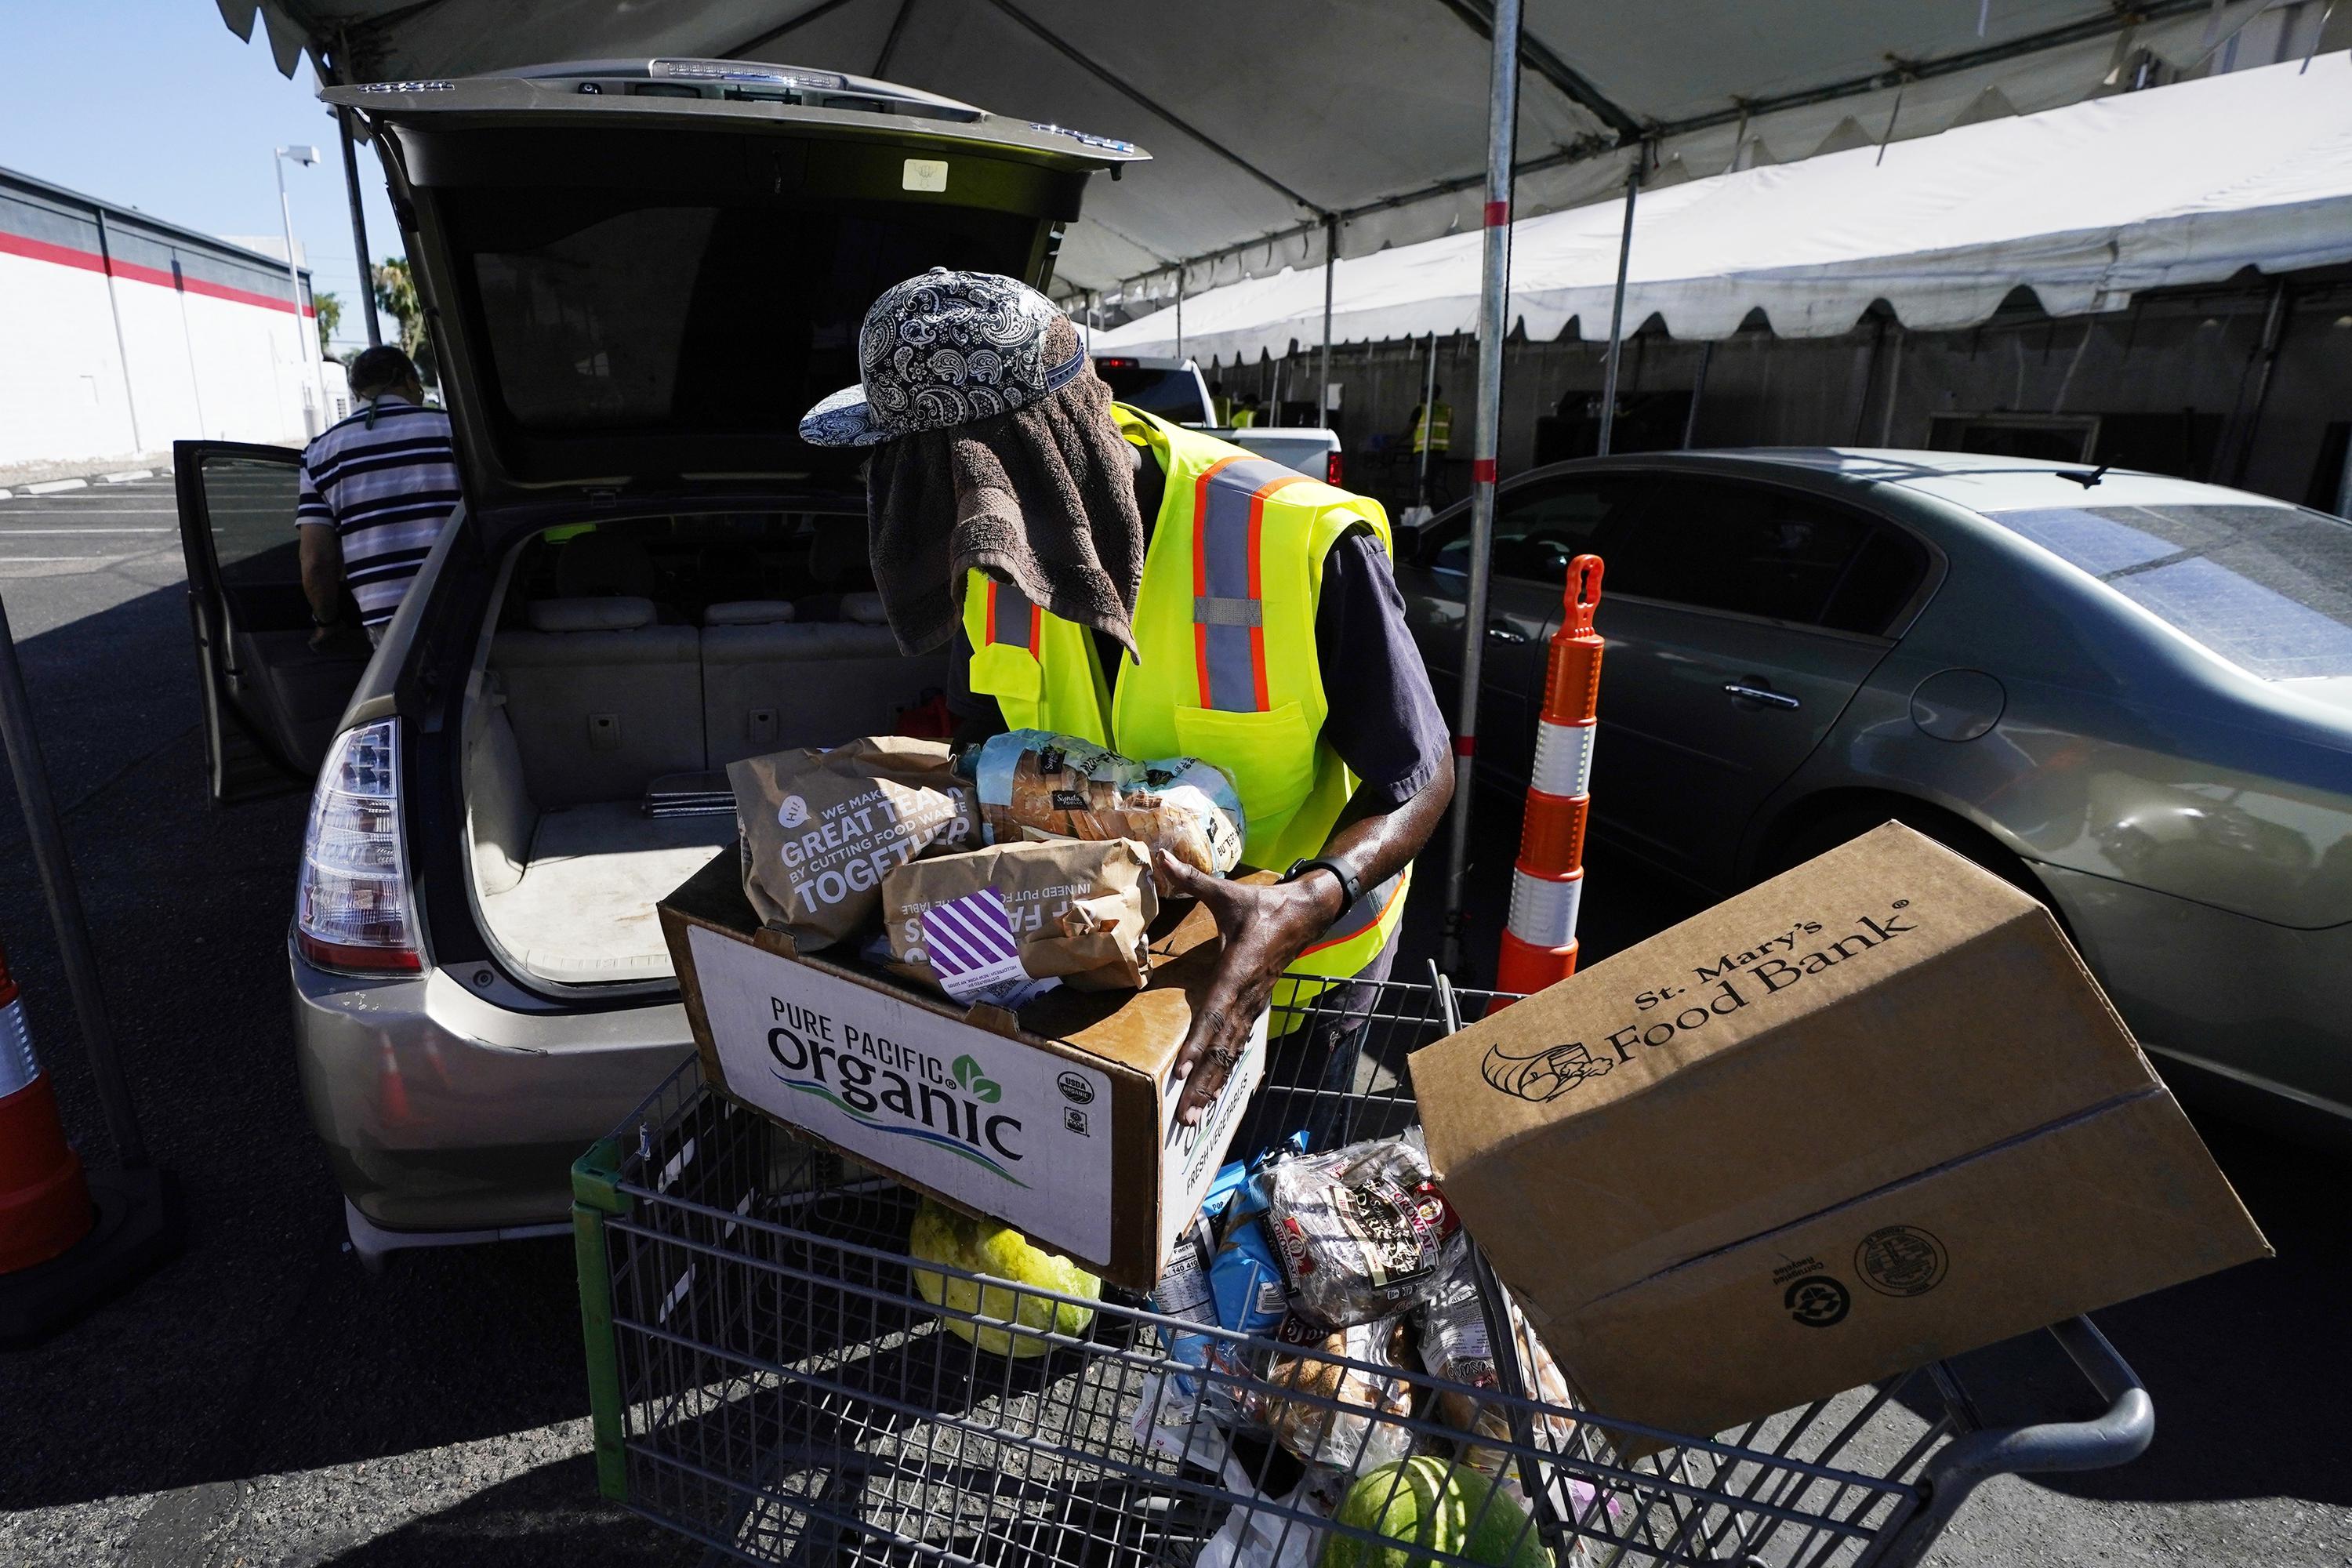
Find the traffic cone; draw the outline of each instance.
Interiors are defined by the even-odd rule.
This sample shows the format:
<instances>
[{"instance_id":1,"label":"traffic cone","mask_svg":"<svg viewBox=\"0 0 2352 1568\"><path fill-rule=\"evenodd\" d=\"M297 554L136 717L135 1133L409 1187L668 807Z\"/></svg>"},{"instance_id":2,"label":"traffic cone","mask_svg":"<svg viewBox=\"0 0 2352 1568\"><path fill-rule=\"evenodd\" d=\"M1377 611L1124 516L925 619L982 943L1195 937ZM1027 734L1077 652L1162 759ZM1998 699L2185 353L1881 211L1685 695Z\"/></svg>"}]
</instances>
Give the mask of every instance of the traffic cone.
<instances>
[{"instance_id":1,"label":"traffic cone","mask_svg":"<svg viewBox=\"0 0 2352 1568\"><path fill-rule=\"evenodd\" d=\"M0 951L0 1274L8 1274L50 1260L68 1251L89 1233L95 1218L91 1197L80 1161L68 1145L49 1079L39 1068L18 989Z\"/></svg>"},{"instance_id":2,"label":"traffic cone","mask_svg":"<svg viewBox=\"0 0 2352 1568\"><path fill-rule=\"evenodd\" d=\"M1513 996L1538 992L1574 973L1577 956L1576 925L1583 882L1581 855L1590 806L1590 783L1603 641L1591 624L1601 595L1603 563L1597 555L1580 554L1570 563L1563 595L1566 614L1549 643L1546 688L1507 928L1501 936L1496 988ZM1509 1004L1505 996L1488 1005L1489 1015Z\"/></svg>"}]
</instances>

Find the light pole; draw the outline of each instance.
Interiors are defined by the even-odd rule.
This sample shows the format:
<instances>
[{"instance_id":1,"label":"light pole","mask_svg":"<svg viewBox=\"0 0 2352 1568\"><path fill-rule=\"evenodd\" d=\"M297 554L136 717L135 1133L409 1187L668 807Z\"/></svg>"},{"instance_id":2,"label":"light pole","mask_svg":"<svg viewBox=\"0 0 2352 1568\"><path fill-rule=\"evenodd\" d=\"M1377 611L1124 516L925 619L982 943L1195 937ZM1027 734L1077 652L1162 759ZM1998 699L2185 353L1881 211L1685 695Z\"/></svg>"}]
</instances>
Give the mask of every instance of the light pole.
<instances>
[{"instance_id":1,"label":"light pole","mask_svg":"<svg viewBox=\"0 0 2352 1568\"><path fill-rule=\"evenodd\" d=\"M309 383L306 392L306 437L317 436L325 423L326 397L323 375L304 315L301 287L290 214L290 203L283 178L283 163L289 160L306 166L317 164L320 157L316 146L282 146L276 148L272 164L281 207L291 300L298 341Z\"/></svg>"}]
</instances>

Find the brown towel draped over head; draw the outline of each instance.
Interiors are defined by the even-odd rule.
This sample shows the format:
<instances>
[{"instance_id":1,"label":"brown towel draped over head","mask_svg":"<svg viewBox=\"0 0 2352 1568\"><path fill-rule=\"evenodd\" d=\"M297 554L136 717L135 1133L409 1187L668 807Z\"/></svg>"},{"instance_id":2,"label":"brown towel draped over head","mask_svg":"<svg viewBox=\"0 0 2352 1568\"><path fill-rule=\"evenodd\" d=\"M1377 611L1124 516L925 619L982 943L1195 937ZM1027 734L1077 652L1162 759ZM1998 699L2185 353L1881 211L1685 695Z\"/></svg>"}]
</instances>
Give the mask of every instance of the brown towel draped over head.
<instances>
[{"instance_id":1,"label":"brown towel draped over head","mask_svg":"<svg viewBox=\"0 0 2352 1568\"><path fill-rule=\"evenodd\" d=\"M969 571L977 568L1017 586L1029 600L1058 617L1112 636L1133 652L1131 619L1143 566L1144 533L1134 490L1132 450L1111 418L1109 389L1089 364L1063 388L1016 412L898 437L877 447L868 470L869 549L876 584L897 641L910 656L943 648L952 637ZM1076 329L1056 320L1045 339L1049 363L1078 352Z\"/></svg>"}]
</instances>

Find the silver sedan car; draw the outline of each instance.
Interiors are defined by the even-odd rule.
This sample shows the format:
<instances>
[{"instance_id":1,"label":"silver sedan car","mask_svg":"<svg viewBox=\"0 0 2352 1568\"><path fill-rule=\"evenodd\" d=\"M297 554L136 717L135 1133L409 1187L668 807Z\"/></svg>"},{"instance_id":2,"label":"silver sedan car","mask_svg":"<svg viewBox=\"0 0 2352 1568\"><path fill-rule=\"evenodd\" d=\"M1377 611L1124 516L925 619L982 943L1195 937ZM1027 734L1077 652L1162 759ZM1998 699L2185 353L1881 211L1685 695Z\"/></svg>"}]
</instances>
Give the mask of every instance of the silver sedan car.
<instances>
[{"instance_id":1,"label":"silver sedan car","mask_svg":"<svg viewBox=\"0 0 2352 1568\"><path fill-rule=\"evenodd\" d=\"M1675 877L1717 894L1747 885L1892 817L1912 824L2035 893L2055 910L2110 994L2176 1085L2284 1129L2352 1140L2352 523L2264 497L2161 476L1947 452L1753 448L1582 460L1523 475L1499 495L1478 730L1482 776L1516 788L1526 781L1549 639L1570 556L1591 551L1606 563L1599 626L1605 637L1592 832ZM1469 516L1458 506L1400 543L1398 574L1432 672L1451 701L1461 665Z\"/></svg>"}]
</instances>

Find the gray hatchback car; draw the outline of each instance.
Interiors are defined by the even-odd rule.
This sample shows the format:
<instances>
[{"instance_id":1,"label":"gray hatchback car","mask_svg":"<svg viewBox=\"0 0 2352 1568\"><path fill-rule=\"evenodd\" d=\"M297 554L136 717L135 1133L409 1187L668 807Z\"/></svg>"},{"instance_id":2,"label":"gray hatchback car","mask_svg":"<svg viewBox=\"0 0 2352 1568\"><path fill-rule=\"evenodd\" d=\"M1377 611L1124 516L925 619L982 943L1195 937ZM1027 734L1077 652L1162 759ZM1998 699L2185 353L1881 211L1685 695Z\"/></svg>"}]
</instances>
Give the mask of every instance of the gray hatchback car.
<instances>
[{"instance_id":1,"label":"gray hatchback car","mask_svg":"<svg viewBox=\"0 0 2352 1568\"><path fill-rule=\"evenodd\" d=\"M1755 448L1582 460L1522 475L1499 492L1478 728L1482 775L1517 790L1527 779L1545 660L1570 558L1589 550L1605 561L1599 628L1606 637L1593 784L1593 834L1708 893L1731 891L1892 817L1915 825L2034 892L2057 911L2121 1011L2177 1084L2332 1142L2352 1141L2352 1016L2340 999L2352 976L2352 524L2268 498L2169 478L1944 452ZM1423 650L1447 701L1458 692L1469 531L1465 506L1441 515L1400 550L1399 576Z\"/></svg>"},{"instance_id":2,"label":"gray hatchback car","mask_svg":"<svg viewBox=\"0 0 2352 1568\"><path fill-rule=\"evenodd\" d=\"M199 442L177 449L182 520L216 799L316 780L289 952L301 1081L363 1258L419 1242L486 1237L551 1225L569 1211L569 1163L686 1058L691 1042L653 903L735 839L724 764L741 756L892 730L945 681L941 658L901 658L867 577L859 456L801 443L796 421L819 396L858 379L856 336L866 308L886 286L936 265L1045 280L1090 174L1143 156L1129 144L1024 122L872 79L738 61L652 60L330 89L373 129L425 300L461 457L465 501L372 656L363 639L312 649L293 540L294 451Z\"/></svg>"}]
</instances>

